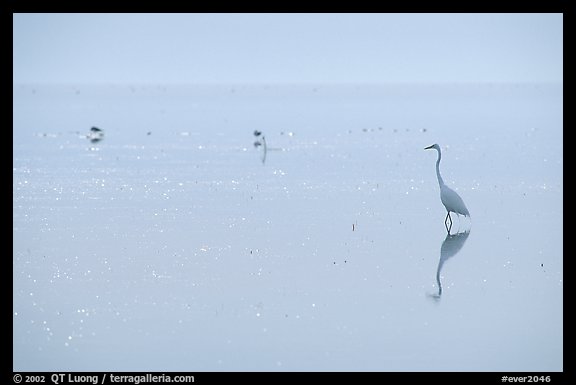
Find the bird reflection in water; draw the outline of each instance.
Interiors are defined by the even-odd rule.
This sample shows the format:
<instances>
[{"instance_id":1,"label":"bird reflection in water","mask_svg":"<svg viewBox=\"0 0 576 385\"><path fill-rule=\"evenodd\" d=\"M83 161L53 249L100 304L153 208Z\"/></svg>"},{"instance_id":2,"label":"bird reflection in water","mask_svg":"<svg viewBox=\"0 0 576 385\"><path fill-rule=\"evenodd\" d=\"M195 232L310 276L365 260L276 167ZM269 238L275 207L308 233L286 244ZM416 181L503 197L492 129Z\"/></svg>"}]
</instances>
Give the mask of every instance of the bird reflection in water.
<instances>
[{"instance_id":1,"label":"bird reflection in water","mask_svg":"<svg viewBox=\"0 0 576 385\"><path fill-rule=\"evenodd\" d=\"M261 148L261 160L263 165L265 164L267 156L268 151L284 151L284 149L280 148L268 147L265 137L261 131L256 130L252 133L256 139L253 146L257 149ZM289 132L287 136L293 136L293 132Z\"/></svg>"},{"instance_id":2,"label":"bird reflection in water","mask_svg":"<svg viewBox=\"0 0 576 385\"><path fill-rule=\"evenodd\" d=\"M261 159L263 164L265 164L267 152L267 146L265 138L261 131L255 130L253 134L257 139L254 143L254 148L262 147L262 154Z\"/></svg>"},{"instance_id":3,"label":"bird reflection in water","mask_svg":"<svg viewBox=\"0 0 576 385\"><path fill-rule=\"evenodd\" d=\"M467 230L468 231L451 234L448 233L445 239L442 244L440 254L440 259L438 265L436 274L436 278L438 286L438 294L429 294L430 297L434 299L439 300L442 294L441 273L444 264L447 260L455 255L460 251L467 239L471 231Z\"/></svg>"}]
</instances>

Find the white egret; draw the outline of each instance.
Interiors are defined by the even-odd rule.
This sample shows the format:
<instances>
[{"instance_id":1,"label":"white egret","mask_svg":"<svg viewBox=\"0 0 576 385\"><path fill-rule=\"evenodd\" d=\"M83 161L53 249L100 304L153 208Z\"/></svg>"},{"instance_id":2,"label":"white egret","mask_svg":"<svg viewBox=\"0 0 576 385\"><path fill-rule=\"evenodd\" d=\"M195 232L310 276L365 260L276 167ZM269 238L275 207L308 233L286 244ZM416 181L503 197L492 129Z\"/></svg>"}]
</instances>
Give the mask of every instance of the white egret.
<instances>
[{"instance_id":1,"label":"white egret","mask_svg":"<svg viewBox=\"0 0 576 385\"><path fill-rule=\"evenodd\" d=\"M470 214L461 197L456 192L445 185L440 173L439 166L441 158L441 152L439 144L434 144L424 149L436 149L438 153L438 158L436 162L436 170L438 181L440 188L440 198L447 211L447 215L444 222L449 234L452 226L452 220L450 216L450 212L470 217ZM450 220L450 226L446 225L448 220Z\"/></svg>"}]
</instances>

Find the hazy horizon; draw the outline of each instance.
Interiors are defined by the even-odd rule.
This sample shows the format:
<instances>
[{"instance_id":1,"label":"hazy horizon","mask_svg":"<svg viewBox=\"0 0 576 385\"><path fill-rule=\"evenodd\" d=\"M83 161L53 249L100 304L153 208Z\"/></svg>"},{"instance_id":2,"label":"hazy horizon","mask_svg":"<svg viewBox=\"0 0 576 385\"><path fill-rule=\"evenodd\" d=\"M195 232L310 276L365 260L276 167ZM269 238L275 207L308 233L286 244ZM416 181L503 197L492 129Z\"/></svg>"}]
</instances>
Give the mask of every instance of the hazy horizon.
<instances>
[{"instance_id":1,"label":"hazy horizon","mask_svg":"<svg viewBox=\"0 0 576 385\"><path fill-rule=\"evenodd\" d=\"M52 83L216 83L266 84L289 83L369 83L398 82L403 83L498 82L563 82L563 14L478 14L465 14L13 14L13 83L45 82Z\"/></svg>"}]
</instances>

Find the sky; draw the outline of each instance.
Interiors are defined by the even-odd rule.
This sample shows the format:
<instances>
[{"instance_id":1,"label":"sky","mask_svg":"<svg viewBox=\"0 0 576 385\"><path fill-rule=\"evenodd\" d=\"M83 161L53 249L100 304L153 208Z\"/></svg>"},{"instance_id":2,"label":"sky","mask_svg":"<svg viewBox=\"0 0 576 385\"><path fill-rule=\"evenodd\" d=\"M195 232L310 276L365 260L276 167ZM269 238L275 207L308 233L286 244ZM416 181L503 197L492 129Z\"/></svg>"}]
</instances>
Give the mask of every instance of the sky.
<instances>
[{"instance_id":1,"label":"sky","mask_svg":"<svg viewBox=\"0 0 576 385\"><path fill-rule=\"evenodd\" d=\"M352 83L427 82L438 83L485 82L563 82L563 14L13 14L13 84L36 83L205 84Z\"/></svg>"}]
</instances>

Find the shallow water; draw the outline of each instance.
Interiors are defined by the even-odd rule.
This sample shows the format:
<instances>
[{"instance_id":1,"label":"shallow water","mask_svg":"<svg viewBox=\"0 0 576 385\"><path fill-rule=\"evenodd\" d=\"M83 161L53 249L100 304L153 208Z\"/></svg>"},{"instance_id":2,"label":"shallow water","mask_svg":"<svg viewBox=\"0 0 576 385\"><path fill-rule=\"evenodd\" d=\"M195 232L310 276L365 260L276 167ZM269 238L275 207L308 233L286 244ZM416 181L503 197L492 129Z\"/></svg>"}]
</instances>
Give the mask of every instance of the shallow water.
<instances>
[{"instance_id":1,"label":"shallow water","mask_svg":"<svg viewBox=\"0 0 576 385\"><path fill-rule=\"evenodd\" d=\"M13 354L15 371L115 371L563 371L563 214L562 85L488 85L288 86L14 86L13 235ZM447 238L435 170L436 152L422 150L437 141L443 149L441 169L444 180L464 198L473 219L454 217L453 233L470 233ZM92 125L104 129L104 140L92 144L86 137ZM254 129L266 136L267 156L262 163L263 147L254 147Z\"/></svg>"}]
</instances>

